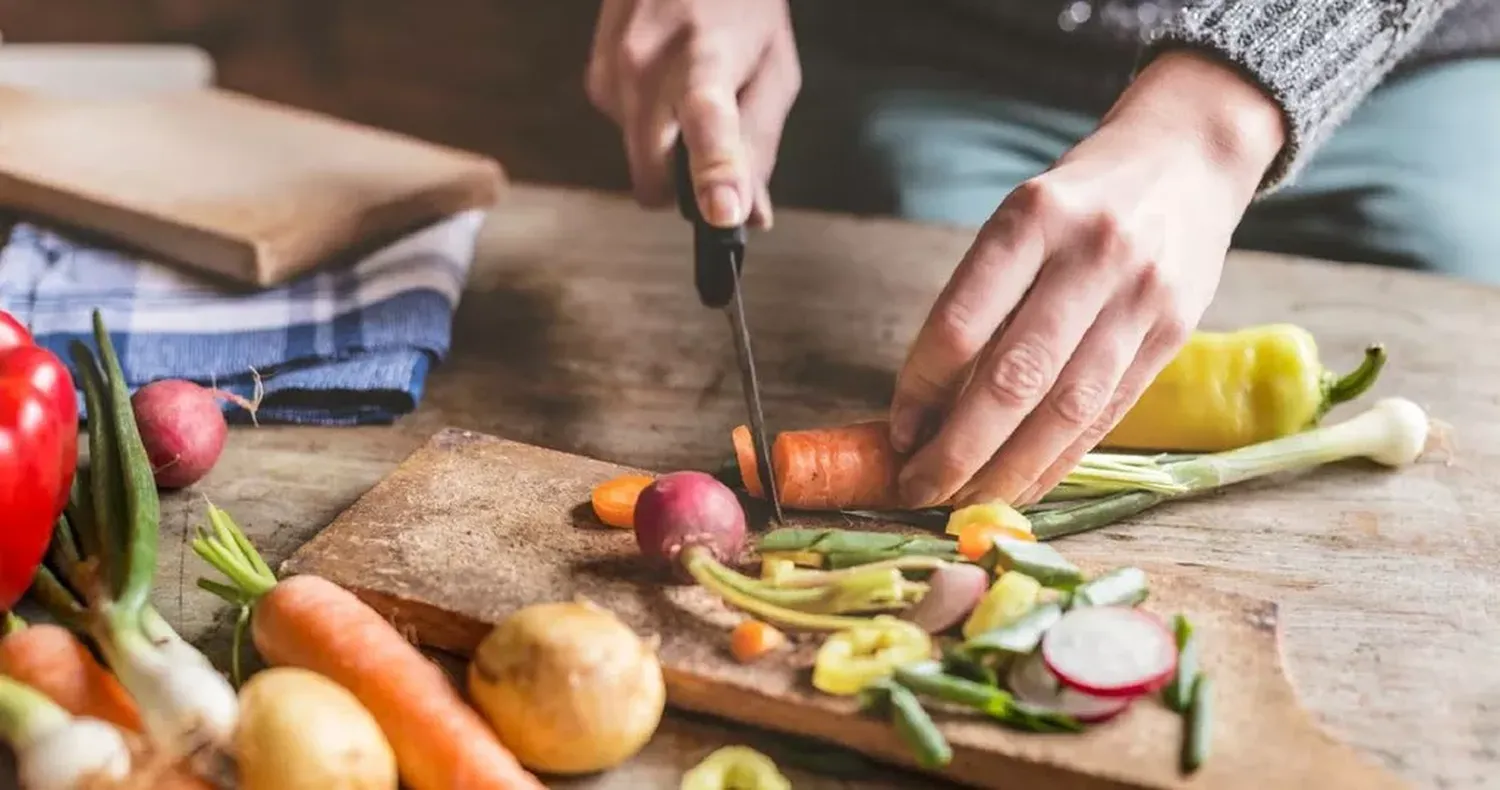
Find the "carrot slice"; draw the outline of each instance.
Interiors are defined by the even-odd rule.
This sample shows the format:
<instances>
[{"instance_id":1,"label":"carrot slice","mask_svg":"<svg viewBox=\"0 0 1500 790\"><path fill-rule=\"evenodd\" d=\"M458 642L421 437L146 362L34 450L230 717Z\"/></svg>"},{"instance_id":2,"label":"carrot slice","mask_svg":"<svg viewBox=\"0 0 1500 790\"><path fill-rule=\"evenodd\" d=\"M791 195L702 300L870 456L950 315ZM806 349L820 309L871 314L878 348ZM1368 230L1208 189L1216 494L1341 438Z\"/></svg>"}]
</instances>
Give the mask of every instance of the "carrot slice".
<instances>
[{"instance_id":1,"label":"carrot slice","mask_svg":"<svg viewBox=\"0 0 1500 790\"><path fill-rule=\"evenodd\" d=\"M634 529L634 512L637 500L641 492L653 482L654 478L645 475L627 474L604 481L592 490L591 501L596 516L606 525L627 529Z\"/></svg>"},{"instance_id":2,"label":"carrot slice","mask_svg":"<svg viewBox=\"0 0 1500 790\"><path fill-rule=\"evenodd\" d=\"M890 509L899 507L896 482L901 458L890 444L888 423L884 421L867 421L840 427L782 432L776 436L771 449L771 464L782 506L803 510ZM748 426L740 425L731 432L737 460L747 490L752 496L763 497L751 435Z\"/></svg>"},{"instance_id":3,"label":"carrot slice","mask_svg":"<svg viewBox=\"0 0 1500 790\"><path fill-rule=\"evenodd\" d=\"M960 530L958 538L958 552L971 561L979 561L993 546L995 539L1002 537L1027 542L1036 542L1035 536L1031 533L1013 526L993 522L975 521L967 524Z\"/></svg>"},{"instance_id":4,"label":"carrot slice","mask_svg":"<svg viewBox=\"0 0 1500 790\"><path fill-rule=\"evenodd\" d=\"M748 618L735 627L731 634L730 649L735 658L742 663L750 663L778 649L786 643L786 637L782 632L767 623Z\"/></svg>"}]
</instances>

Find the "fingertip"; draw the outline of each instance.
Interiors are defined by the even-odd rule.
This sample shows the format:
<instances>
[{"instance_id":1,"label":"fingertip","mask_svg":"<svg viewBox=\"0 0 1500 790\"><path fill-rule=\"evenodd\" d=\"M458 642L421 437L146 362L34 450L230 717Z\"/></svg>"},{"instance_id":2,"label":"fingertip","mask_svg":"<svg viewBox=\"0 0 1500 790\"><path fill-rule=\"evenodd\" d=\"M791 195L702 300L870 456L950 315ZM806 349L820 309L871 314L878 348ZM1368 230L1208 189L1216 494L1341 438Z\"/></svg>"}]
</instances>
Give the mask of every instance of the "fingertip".
<instances>
[{"instance_id":1,"label":"fingertip","mask_svg":"<svg viewBox=\"0 0 1500 790\"><path fill-rule=\"evenodd\" d=\"M924 420L922 408L913 404L898 404L893 410L890 425L890 438L893 448L899 453L911 453L915 448L920 427Z\"/></svg>"}]
</instances>

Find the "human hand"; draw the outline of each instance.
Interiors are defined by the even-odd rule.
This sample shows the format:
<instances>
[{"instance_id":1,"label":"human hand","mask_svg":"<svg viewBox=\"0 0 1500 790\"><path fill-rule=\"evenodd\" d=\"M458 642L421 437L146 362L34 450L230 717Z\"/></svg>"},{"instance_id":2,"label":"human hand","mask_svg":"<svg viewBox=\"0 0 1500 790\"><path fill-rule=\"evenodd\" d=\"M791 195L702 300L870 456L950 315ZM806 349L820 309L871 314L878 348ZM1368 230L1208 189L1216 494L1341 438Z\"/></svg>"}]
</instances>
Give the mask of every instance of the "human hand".
<instances>
[{"instance_id":1,"label":"human hand","mask_svg":"<svg viewBox=\"0 0 1500 790\"><path fill-rule=\"evenodd\" d=\"M711 224L726 227L744 223L769 228L772 218L768 187L784 123L801 84L801 72L785 0L603 0L586 75L586 89L592 103L621 127L636 200L646 207L662 207L673 199L670 156L679 130L691 155L694 188L700 211Z\"/></svg>"},{"instance_id":2,"label":"human hand","mask_svg":"<svg viewBox=\"0 0 1500 790\"><path fill-rule=\"evenodd\" d=\"M891 412L893 445L902 453L914 451L900 475L902 497L911 508L998 499L1018 506L1033 503L1063 479L1121 418L1186 340L1213 298L1233 230L1283 142L1282 115L1268 96L1230 70L1198 54L1167 53L1144 70L1095 131L1047 171L1014 189L988 221L933 306L899 375Z\"/></svg>"}]
</instances>

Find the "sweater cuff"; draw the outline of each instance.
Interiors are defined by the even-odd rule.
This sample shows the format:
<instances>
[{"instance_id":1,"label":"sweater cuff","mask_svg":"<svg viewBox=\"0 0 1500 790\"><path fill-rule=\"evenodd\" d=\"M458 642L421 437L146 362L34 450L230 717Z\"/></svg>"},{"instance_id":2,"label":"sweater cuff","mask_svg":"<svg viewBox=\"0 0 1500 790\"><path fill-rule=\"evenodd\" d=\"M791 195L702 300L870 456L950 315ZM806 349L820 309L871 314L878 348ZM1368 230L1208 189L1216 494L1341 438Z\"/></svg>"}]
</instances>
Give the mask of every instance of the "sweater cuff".
<instances>
[{"instance_id":1,"label":"sweater cuff","mask_svg":"<svg viewBox=\"0 0 1500 790\"><path fill-rule=\"evenodd\" d=\"M1173 15L1150 40L1140 61L1141 68L1163 50L1188 48L1214 55L1234 66L1268 93L1281 109L1286 123L1286 143L1265 175L1259 191L1271 192L1291 179L1330 132L1342 122L1455 0L1321 0L1198 0Z\"/></svg>"}]
</instances>

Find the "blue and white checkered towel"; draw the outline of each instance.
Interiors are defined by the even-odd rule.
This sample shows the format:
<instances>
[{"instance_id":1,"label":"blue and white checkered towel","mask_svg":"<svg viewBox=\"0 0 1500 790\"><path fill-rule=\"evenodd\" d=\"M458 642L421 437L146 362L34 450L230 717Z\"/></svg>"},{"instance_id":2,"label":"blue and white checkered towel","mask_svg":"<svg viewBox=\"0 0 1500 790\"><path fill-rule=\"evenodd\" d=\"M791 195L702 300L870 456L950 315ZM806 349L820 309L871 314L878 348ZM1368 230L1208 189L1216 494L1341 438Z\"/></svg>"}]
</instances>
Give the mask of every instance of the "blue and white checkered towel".
<instances>
[{"instance_id":1,"label":"blue and white checkered towel","mask_svg":"<svg viewBox=\"0 0 1500 790\"><path fill-rule=\"evenodd\" d=\"M390 422L418 405L430 367L444 358L450 346L451 320L471 265L483 211L462 212L399 240L348 267L311 274L278 289L233 293L206 279L109 249L78 242L31 224L18 224L0 255L0 307L28 326L39 342L71 364L68 342L80 338L92 348L91 312L101 309L131 389L161 378L183 378L251 397L256 373L263 380L264 398L257 416L261 422L343 425ZM226 415L235 422L248 421L248 413L226 403Z\"/></svg>"}]
</instances>

